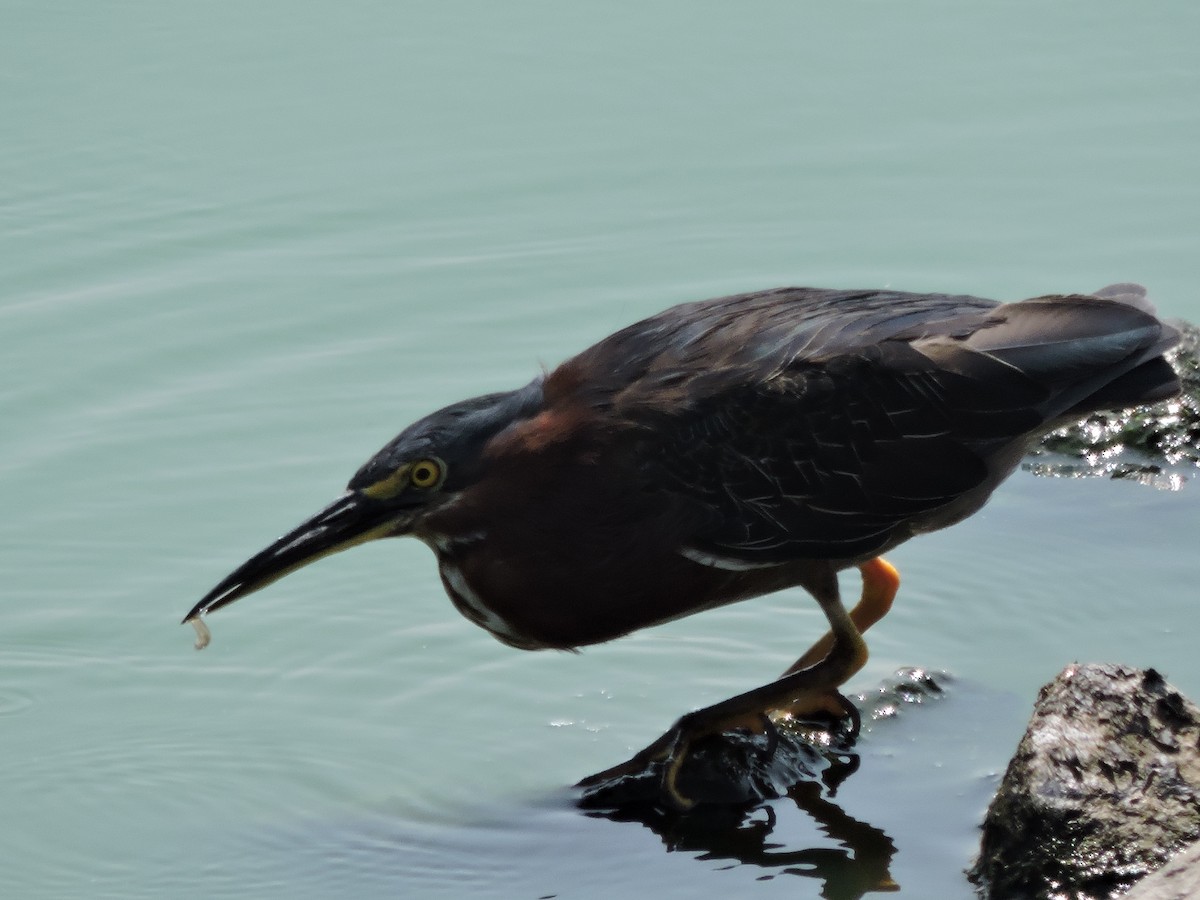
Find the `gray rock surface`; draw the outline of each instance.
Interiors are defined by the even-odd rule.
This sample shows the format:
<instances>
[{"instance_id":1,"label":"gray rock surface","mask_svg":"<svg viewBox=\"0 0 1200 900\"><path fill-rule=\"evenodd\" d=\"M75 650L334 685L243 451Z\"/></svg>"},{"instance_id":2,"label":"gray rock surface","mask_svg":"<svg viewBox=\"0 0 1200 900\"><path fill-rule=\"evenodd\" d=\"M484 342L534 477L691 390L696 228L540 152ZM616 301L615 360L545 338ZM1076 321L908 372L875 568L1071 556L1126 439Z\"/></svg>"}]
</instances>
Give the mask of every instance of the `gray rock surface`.
<instances>
[{"instance_id":1,"label":"gray rock surface","mask_svg":"<svg viewBox=\"0 0 1200 900\"><path fill-rule=\"evenodd\" d=\"M1157 672L1116 665L1071 665L1040 692L1034 715L986 816L980 857L970 875L989 900L1049 898L1106 898L1119 896L1147 874L1163 866L1177 851L1200 838L1200 709L1168 685Z\"/></svg>"},{"instance_id":2,"label":"gray rock surface","mask_svg":"<svg viewBox=\"0 0 1200 900\"><path fill-rule=\"evenodd\" d=\"M1200 844L1195 844L1175 856L1160 869L1140 882L1128 893L1124 895L1124 900L1189 900L1200 897Z\"/></svg>"}]
</instances>

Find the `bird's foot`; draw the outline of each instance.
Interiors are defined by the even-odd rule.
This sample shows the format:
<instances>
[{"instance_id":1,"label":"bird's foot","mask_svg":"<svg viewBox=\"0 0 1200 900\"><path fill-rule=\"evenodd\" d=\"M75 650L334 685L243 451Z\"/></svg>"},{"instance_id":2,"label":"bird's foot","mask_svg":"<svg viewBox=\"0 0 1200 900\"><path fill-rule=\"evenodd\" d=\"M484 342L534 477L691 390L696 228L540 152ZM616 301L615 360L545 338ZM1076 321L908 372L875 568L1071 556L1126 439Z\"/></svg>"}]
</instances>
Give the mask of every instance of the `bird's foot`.
<instances>
[{"instance_id":1,"label":"bird's foot","mask_svg":"<svg viewBox=\"0 0 1200 900\"><path fill-rule=\"evenodd\" d=\"M765 735L765 744L754 751L758 768L767 769L781 742L776 722L824 718L849 724L842 729L841 740L852 742L858 733L860 722L858 711L849 700L836 691L830 690L795 699L784 708L746 713L714 715L711 707L684 715L658 739L626 761L583 779L577 785L589 793L600 793L622 782L636 782L641 788L631 792L643 797L646 787L651 787L655 802L668 809L678 812L688 812L705 800L680 787L680 775L687 767L696 743L733 732ZM724 796L730 792L720 785L710 784L701 779L713 795ZM740 781L745 773L731 773L731 780ZM686 781L695 781L694 773L690 773Z\"/></svg>"},{"instance_id":2,"label":"bird's foot","mask_svg":"<svg viewBox=\"0 0 1200 900\"><path fill-rule=\"evenodd\" d=\"M587 789L624 779L644 775L652 770L657 770L658 795L668 808L682 812L692 809L697 802L683 794L677 784L678 774L688 756L688 752L693 742L701 737L718 732L696 728L694 722L697 712L684 715L660 737L626 761L583 779L575 786Z\"/></svg>"},{"instance_id":3,"label":"bird's foot","mask_svg":"<svg viewBox=\"0 0 1200 900\"><path fill-rule=\"evenodd\" d=\"M776 730L781 722L810 720L824 716L830 716L839 721L843 721L848 725L839 738L848 743L853 743L857 738L861 729L861 716L857 707L847 698L837 691L831 690L814 697L803 698L785 707L772 710L764 715Z\"/></svg>"}]
</instances>

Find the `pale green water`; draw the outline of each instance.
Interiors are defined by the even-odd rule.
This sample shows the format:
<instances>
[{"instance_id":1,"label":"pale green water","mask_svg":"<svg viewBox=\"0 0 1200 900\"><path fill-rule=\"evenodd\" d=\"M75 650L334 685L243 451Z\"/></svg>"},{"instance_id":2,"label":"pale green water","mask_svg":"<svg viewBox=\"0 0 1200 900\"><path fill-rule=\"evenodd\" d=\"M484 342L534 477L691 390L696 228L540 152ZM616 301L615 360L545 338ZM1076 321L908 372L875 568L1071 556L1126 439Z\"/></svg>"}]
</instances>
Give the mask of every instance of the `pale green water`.
<instances>
[{"instance_id":1,"label":"pale green water","mask_svg":"<svg viewBox=\"0 0 1200 900\"><path fill-rule=\"evenodd\" d=\"M516 653L459 618L441 592L428 551L393 541L333 558L213 617L214 646L198 655L177 619L230 567L336 495L356 466L410 419L463 396L516 385L617 327L674 302L786 283L960 291L1007 299L1140 279L1167 315L1200 320L1195 274L1200 231L1200 10L1193 4L691 4L22 3L0 3L0 474L6 514L0 522L0 892L6 897L405 897L818 896L810 849L837 857L837 844L786 802L753 813L748 826L776 815L771 851L708 854L682 840L676 853L643 827L588 818L572 808L563 787L654 736L682 711L757 683L788 665L821 626L813 603L787 594L713 612L575 656ZM1074 658L1156 665L1191 696L1200 696L1200 659L1194 650L1200 479L1174 494L1111 481L1060 482L1018 475L976 519L895 553L907 580L897 609L872 635L873 660L854 684L867 690L901 664L948 668L961 679L946 701L877 728L864 742L864 765L838 796L847 815L878 828L896 845L890 872L912 898L964 897L975 826L1038 686Z\"/></svg>"}]
</instances>

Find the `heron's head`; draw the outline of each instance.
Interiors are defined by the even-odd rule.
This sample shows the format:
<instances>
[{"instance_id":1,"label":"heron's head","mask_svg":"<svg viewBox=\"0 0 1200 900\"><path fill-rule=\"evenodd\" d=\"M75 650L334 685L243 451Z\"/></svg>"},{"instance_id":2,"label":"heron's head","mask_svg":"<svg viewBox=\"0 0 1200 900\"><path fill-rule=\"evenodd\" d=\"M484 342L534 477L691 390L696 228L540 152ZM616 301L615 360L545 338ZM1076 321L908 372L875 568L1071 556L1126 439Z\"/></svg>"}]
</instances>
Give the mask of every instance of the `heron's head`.
<instances>
[{"instance_id":1,"label":"heron's head","mask_svg":"<svg viewBox=\"0 0 1200 900\"><path fill-rule=\"evenodd\" d=\"M316 560L370 540L409 534L418 529L423 518L448 504L480 478L485 468L484 450L490 440L507 427L536 413L542 402L540 379L517 391L487 395L453 404L422 418L404 430L361 467L338 499L246 561L219 583L183 618L186 623L231 603Z\"/></svg>"}]
</instances>

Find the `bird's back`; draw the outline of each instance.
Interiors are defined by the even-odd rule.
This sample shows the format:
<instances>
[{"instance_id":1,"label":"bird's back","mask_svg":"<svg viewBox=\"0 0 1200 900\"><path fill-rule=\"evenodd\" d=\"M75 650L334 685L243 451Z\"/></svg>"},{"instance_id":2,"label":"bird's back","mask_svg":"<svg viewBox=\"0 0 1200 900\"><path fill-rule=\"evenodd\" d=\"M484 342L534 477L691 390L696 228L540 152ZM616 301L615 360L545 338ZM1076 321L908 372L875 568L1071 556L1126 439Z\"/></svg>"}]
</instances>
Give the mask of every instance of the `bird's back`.
<instances>
[{"instance_id":1,"label":"bird's back","mask_svg":"<svg viewBox=\"0 0 1200 900\"><path fill-rule=\"evenodd\" d=\"M616 333L558 368L546 381L547 402L591 407L609 424L621 422L646 484L696 508L698 525L690 550L734 566L769 564L800 558L856 560L881 552L916 533L946 526L976 510L1017 463L1029 438L1094 410L1157 401L1178 391L1178 379L1161 355L1179 336L1155 317L1140 288L1124 284L1090 295L1047 296L1010 304L966 296L786 288L677 306Z\"/></svg>"},{"instance_id":2,"label":"bird's back","mask_svg":"<svg viewBox=\"0 0 1200 900\"><path fill-rule=\"evenodd\" d=\"M597 401L622 397L630 403L698 399L720 392L721 385L771 377L797 362L817 364L888 339L934 333L966 334L999 304L995 301L963 295L919 294L901 292L837 290L791 287L743 294L678 305L620 330L563 364Z\"/></svg>"},{"instance_id":3,"label":"bird's back","mask_svg":"<svg viewBox=\"0 0 1200 900\"><path fill-rule=\"evenodd\" d=\"M1156 356L1178 340L1175 330L1158 322L1141 286L1121 283L1087 295L1052 295L1010 304L972 296L869 290L839 290L789 287L730 296L675 306L614 333L563 365L597 402L634 406L702 402L730 386L771 379L799 366L820 366L838 358L859 355L878 345L918 345L932 358L952 356L943 349L958 344L977 353L986 353L1036 378L1089 366L1106 371L1119 360L1122 347Z\"/></svg>"}]
</instances>

